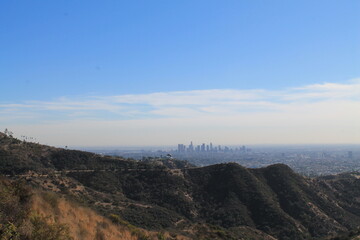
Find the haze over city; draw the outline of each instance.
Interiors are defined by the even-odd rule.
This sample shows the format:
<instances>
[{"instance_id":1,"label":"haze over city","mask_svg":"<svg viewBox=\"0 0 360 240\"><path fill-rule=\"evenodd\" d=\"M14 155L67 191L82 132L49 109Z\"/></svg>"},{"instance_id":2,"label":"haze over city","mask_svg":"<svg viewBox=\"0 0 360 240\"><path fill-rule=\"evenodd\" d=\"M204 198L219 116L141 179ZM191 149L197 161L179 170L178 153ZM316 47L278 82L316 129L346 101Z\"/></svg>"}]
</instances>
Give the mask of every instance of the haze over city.
<instances>
[{"instance_id":1,"label":"haze over city","mask_svg":"<svg viewBox=\"0 0 360 240\"><path fill-rule=\"evenodd\" d=\"M0 127L11 129L18 138L22 135L35 137L41 143L60 146L131 146L176 145L180 143L199 142L215 142L219 144L360 144L360 30L359 1L324 1L175 1L144 1L64 1L60 2L38 1L6 1L0 3L0 43L1 47L0 62Z\"/></svg>"}]
</instances>

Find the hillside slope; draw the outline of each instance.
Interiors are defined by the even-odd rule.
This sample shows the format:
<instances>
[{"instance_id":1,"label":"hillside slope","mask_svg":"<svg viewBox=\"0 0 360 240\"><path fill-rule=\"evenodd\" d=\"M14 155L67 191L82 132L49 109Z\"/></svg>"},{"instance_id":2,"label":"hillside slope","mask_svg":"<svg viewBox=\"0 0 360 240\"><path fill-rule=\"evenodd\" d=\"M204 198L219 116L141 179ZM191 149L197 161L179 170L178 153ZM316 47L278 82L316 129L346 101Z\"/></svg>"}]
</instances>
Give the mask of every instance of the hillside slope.
<instances>
[{"instance_id":1,"label":"hillside slope","mask_svg":"<svg viewBox=\"0 0 360 240\"><path fill-rule=\"evenodd\" d=\"M91 209L80 205L72 200L67 199L65 196L50 192L32 188L19 181L12 181L0 176L0 240L18 239L37 240L41 239L52 240L82 240L86 239L97 240L140 240L144 239L153 240L161 239L167 236L172 239L187 240L185 236L170 237L168 233L152 232L133 226L115 216L110 219L100 215L95 211Z\"/></svg>"}]
</instances>

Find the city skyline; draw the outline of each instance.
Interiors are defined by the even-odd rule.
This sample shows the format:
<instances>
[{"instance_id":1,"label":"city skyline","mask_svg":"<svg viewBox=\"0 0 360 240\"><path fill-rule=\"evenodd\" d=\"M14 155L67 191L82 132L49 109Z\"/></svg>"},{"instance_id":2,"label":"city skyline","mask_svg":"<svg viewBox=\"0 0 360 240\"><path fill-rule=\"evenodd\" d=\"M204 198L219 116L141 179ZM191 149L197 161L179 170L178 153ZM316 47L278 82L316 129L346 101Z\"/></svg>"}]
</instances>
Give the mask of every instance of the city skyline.
<instances>
[{"instance_id":1,"label":"city skyline","mask_svg":"<svg viewBox=\"0 0 360 240\"><path fill-rule=\"evenodd\" d=\"M177 146L177 152L181 153L190 152L223 152L238 151L245 152L249 150L250 150L243 145L234 147L234 146L219 145L213 145L213 142L198 144L193 145L193 141L191 141L189 145L187 145L179 143Z\"/></svg>"}]
</instances>

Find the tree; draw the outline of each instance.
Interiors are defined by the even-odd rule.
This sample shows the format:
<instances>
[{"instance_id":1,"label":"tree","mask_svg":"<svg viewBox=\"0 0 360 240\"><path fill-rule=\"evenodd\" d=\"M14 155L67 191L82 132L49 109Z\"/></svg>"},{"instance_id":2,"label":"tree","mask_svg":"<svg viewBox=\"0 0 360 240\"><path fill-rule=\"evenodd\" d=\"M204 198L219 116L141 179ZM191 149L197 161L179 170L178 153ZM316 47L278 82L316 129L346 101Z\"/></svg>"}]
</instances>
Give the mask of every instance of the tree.
<instances>
[{"instance_id":1,"label":"tree","mask_svg":"<svg viewBox=\"0 0 360 240\"><path fill-rule=\"evenodd\" d=\"M8 130L7 127L4 131L4 134L10 137L13 137L13 132Z\"/></svg>"}]
</instances>

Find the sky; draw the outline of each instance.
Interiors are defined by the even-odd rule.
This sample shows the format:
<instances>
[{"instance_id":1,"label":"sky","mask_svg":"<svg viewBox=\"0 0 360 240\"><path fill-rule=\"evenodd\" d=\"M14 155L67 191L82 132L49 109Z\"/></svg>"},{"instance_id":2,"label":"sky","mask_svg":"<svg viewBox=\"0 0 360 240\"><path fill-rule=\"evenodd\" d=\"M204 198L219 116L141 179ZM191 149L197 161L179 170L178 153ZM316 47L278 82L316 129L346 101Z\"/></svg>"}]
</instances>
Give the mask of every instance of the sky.
<instances>
[{"instance_id":1,"label":"sky","mask_svg":"<svg viewBox=\"0 0 360 240\"><path fill-rule=\"evenodd\" d=\"M8 128L18 137L24 135L33 137L42 143L58 146L131 146L173 145L193 141L197 143L212 142L219 144L360 144L360 0L304 0L300 1L268 0L232 0L117 1L103 1L81 0L75 1L15 0L0 2L0 131Z\"/></svg>"}]
</instances>

